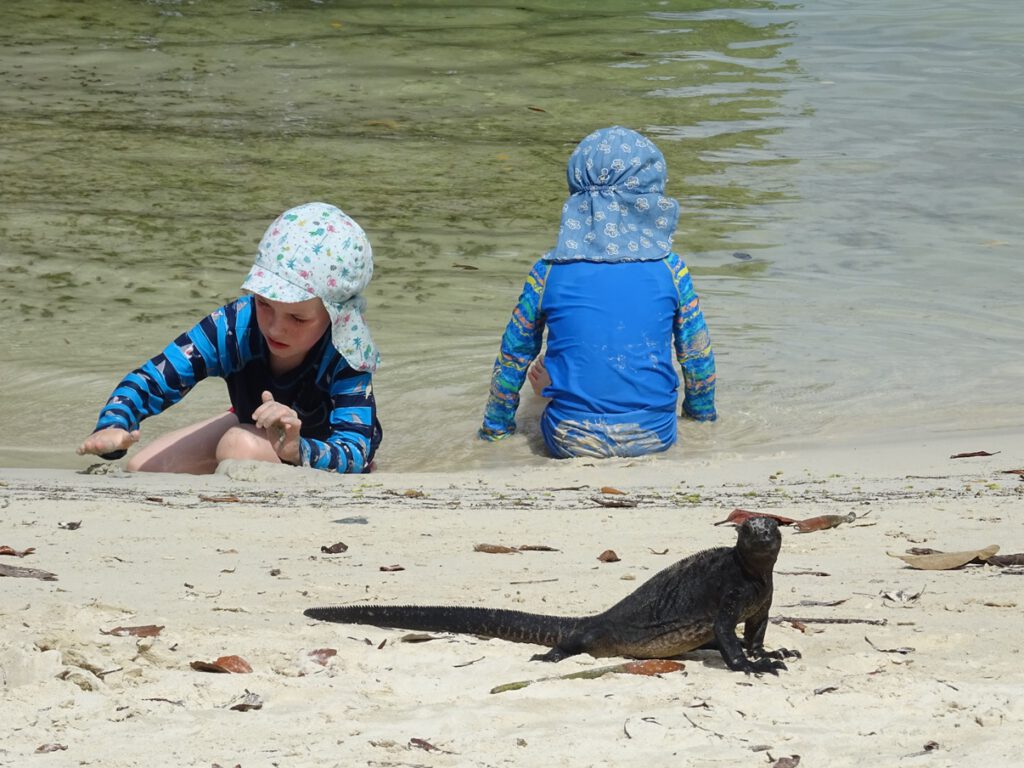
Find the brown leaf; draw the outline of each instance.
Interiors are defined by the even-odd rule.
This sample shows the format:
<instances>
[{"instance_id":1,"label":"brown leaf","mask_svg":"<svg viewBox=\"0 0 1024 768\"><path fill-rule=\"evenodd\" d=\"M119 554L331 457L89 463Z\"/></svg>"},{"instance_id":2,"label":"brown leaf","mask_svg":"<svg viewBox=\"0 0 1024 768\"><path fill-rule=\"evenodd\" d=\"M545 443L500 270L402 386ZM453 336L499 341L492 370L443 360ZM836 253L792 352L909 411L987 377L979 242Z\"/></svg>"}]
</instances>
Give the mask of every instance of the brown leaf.
<instances>
[{"instance_id":1,"label":"brown leaf","mask_svg":"<svg viewBox=\"0 0 1024 768\"><path fill-rule=\"evenodd\" d=\"M486 544L478 544L474 546L474 551L495 554L517 553L519 551L515 548L502 545Z\"/></svg>"},{"instance_id":2,"label":"brown leaf","mask_svg":"<svg viewBox=\"0 0 1024 768\"><path fill-rule=\"evenodd\" d=\"M144 500L149 502L156 503L164 503L164 498L157 496L147 496Z\"/></svg>"},{"instance_id":3,"label":"brown leaf","mask_svg":"<svg viewBox=\"0 0 1024 768\"><path fill-rule=\"evenodd\" d=\"M529 551L552 552L556 552L561 551L556 548L545 545L522 545L516 548L521 552Z\"/></svg>"},{"instance_id":4,"label":"brown leaf","mask_svg":"<svg viewBox=\"0 0 1024 768\"><path fill-rule=\"evenodd\" d=\"M772 764L771 768L796 768L800 763L801 759L799 755L793 755L780 758Z\"/></svg>"},{"instance_id":5,"label":"brown leaf","mask_svg":"<svg viewBox=\"0 0 1024 768\"><path fill-rule=\"evenodd\" d=\"M992 545L983 549L948 553L942 552L920 555L907 555L895 553L886 553L893 557L902 560L913 568L925 570L950 570L960 568L969 563L976 561L986 561L999 550L999 545Z\"/></svg>"},{"instance_id":6,"label":"brown leaf","mask_svg":"<svg viewBox=\"0 0 1024 768\"><path fill-rule=\"evenodd\" d=\"M238 503L242 500L237 496L233 495L213 496L199 494L199 499L204 502L223 503Z\"/></svg>"},{"instance_id":7,"label":"brown leaf","mask_svg":"<svg viewBox=\"0 0 1024 768\"><path fill-rule=\"evenodd\" d=\"M852 522L857 519L855 513L851 513L847 515L824 515L813 517L798 521L793 524L794 529L800 533L804 533L828 529L836 527L844 523Z\"/></svg>"},{"instance_id":8,"label":"brown leaf","mask_svg":"<svg viewBox=\"0 0 1024 768\"><path fill-rule=\"evenodd\" d=\"M622 673L638 675L653 676L682 670L686 667L683 663L665 659L648 659L625 663Z\"/></svg>"},{"instance_id":9,"label":"brown leaf","mask_svg":"<svg viewBox=\"0 0 1024 768\"><path fill-rule=\"evenodd\" d=\"M619 556L612 550L608 549L603 552L599 555L597 559L602 562L608 563L619 562L620 560Z\"/></svg>"},{"instance_id":10,"label":"brown leaf","mask_svg":"<svg viewBox=\"0 0 1024 768\"><path fill-rule=\"evenodd\" d=\"M119 626L109 630L100 630L100 633L104 635L124 636L145 637L154 637L159 635L164 626L150 625L141 625L137 626Z\"/></svg>"},{"instance_id":11,"label":"brown leaf","mask_svg":"<svg viewBox=\"0 0 1024 768\"><path fill-rule=\"evenodd\" d=\"M249 663L239 656L235 655L221 656L213 662L199 661L192 661L190 665L192 669L199 671L219 673L250 673L253 671Z\"/></svg>"},{"instance_id":12,"label":"brown leaf","mask_svg":"<svg viewBox=\"0 0 1024 768\"><path fill-rule=\"evenodd\" d=\"M1013 474L1018 475L1024 477L1024 469L1015 469L1011 470L1003 470L1002 473L1007 474Z\"/></svg>"},{"instance_id":13,"label":"brown leaf","mask_svg":"<svg viewBox=\"0 0 1024 768\"><path fill-rule=\"evenodd\" d=\"M985 451L975 451L971 452L958 453L950 456L951 459L992 456L1001 452L999 451L993 453Z\"/></svg>"},{"instance_id":14,"label":"brown leaf","mask_svg":"<svg viewBox=\"0 0 1024 768\"><path fill-rule=\"evenodd\" d=\"M51 581L57 580L57 576L50 572L39 569L30 568L0 564L0 577L25 578L34 578L42 580Z\"/></svg>"},{"instance_id":15,"label":"brown leaf","mask_svg":"<svg viewBox=\"0 0 1024 768\"><path fill-rule=\"evenodd\" d=\"M469 271L476 271L480 268L472 265L470 265L457 263L453 263L452 266L454 268Z\"/></svg>"},{"instance_id":16,"label":"brown leaf","mask_svg":"<svg viewBox=\"0 0 1024 768\"><path fill-rule=\"evenodd\" d=\"M438 638L433 635L422 633L411 633L404 635L400 638L400 642L409 643L418 643L429 642Z\"/></svg>"},{"instance_id":17,"label":"brown leaf","mask_svg":"<svg viewBox=\"0 0 1024 768\"><path fill-rule=\"evenodd\" d=\"M796 522L796 520L776 514L753 512L739 508L735 508L725 519L714 524L714 525L733 524L739 526L748 519L756 517L766 517L774 519L780 525L790 525Z\"/></svg>"},{"instance_id":18,"label":"brown leaf","mask_svg":"<svg viewBox=\"0 0 1024 768\"><path fill-rule=\"evenodd\" d=\"M599 489L602 494L615 495L626 495L626 492L613 487L608 486L604 486Z\"/></svg>"},{"instance_id":19,"label":"brown leaf","mask_svg":"<svg viewBox=\"0 0 1024 768\"><path fill-rule=\"evenodd\" d=\"M382 492L385 493L383 494L413 498L421 498L427 496L422 490L408 489L401 492L389 489Z\"/></svg>"},{"instance_id":20,"label":"brown leaf","mask_svg":"<svg viewBox=\"0 0 1024 768\"><path fill-rule=\"evenodd\" d=\"M322 666L326 666L329 660L333 657L337 655L337 650L332 648L314 649L308 653L309 656L313 661Z\"/></svg>"},{"instance_id":21,"label":"brown leaf","mask_svg":"<svg viewBox=\"0 0 1024 768\"><path fill-rule=\"evenodd\" d=\"M789 622L793 628L805 634L807 630L807 625L797 620L793 620Z\"/></svg>"},{"instance_id":22,"label":"brown leaf","mask_svg":"<svg viewBox=\"0 0 1024 768\"><path fill-rule=\"evenodd\" d=\"M39 754L67 750L68 746L58 743L45 743L36 748L35 753Z\"/></svg>"},{"instance_id":23,"label":"brown leaf","mask_svg":"<svg viewBox=\"0 0 1024 768\"><path fill-rule=\"evenodd\" d=\"M393 572L404 571L405 569L404 567L398 564L391 565L385 566L380 566L379 570L382 572Z\"/></svg>"},{"instance_id":24,"label":"brown leaf","mask_svg":"<svg viewBox=\"0 0 1024 768\"><path fill-rule=\"evenodd\" d=\"M542 113L544 113L547 111L542 108L534 106L528 106L527 109L531 111Z\"/></svg>"},{"instance_id":25,"label":"brown leaf","mask_svg":"<svg viewBox=\"0 0 1024 768\"><path fill-rule=\"evenodd\" d=\"M348 546L342 542L338 542L328 546L320 546L320 552L328 554L337 554L347 552Z\"/></svg>"},{"instance_id":26,"label":"brown leaf","mask_svg":"<svg viewBox=\"0 0 1024 768\"><path fill-rule=\"evenodd\" d=\"M0 548L0 555L7 555L22 558L34 552L35 548L31 547L21 551L16 550L11 547L3 544Z\"/></svg>"}]
</instances>

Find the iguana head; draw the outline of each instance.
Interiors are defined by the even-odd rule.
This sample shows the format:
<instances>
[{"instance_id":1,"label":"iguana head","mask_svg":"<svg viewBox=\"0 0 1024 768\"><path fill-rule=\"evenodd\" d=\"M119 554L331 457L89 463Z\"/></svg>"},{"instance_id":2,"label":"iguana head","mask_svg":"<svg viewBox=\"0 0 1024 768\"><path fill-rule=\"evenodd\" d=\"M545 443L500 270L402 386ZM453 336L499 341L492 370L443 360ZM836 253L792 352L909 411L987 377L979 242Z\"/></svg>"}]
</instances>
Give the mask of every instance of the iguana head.
<instances>
[{"instance_id":1,"label":"iguana head","mask_svg":"<svg viewBox=\"0 0 1024 768\"><path fill-rule=\"evenodd\" d=\"M770 572L774 565L781 547L781 535L777 521L769 517L759 517L750 518L741 524L738 528L737 552L743 562L750 570L759 572L766 569Z\"/></svg>"}]
</instances>

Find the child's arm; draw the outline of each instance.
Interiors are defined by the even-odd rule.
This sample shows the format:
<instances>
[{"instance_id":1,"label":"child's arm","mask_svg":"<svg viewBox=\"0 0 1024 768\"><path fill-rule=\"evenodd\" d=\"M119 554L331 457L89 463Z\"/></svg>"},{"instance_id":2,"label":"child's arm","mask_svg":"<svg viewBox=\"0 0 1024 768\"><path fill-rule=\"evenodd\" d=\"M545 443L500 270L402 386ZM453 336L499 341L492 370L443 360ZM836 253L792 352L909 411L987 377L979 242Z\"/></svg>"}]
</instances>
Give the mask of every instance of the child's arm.
<instances>
[{"instance_id":1,"label":"child's arm","mask_svg":"<svg viewBox=\"0 0 1024 768\"><path fill-rule=\"evenodd\" d=\"M207 377L225 375L245 364L251 355L249 334L240 331L250 325L251 301L242 299L217 310L174 340L159 354L125 376L115 389L100 413L94 433L79 448L80 453L98 453L105 459L120 459L131 444L137 440L141 421L164 410L182 399L198 382ZM119 432L135 439L115 447L113 437ZM114 448L108 452L99 453L106 447Z\"/></svg>"},{"instance_id":2,"label":"child's arm","mask_svg":"<svg viewBox=\"0 0 1024 768\"><path fill-rule=\"evenodd\" d=\"M489 396L479 437L493 441L507 436L515 431L515 414L519 404L519 392L524 382L530 364L539 353L542 346L544 323L540 308L546 279L550 268L550 263L542 260L536 263L529 273L517 305L503 335L500 350L493 369Z\"/></svg>"},{"instance_id":3,"label":"child's arm","mask_svg":"<svg viewBox=\"0 0 1024 768\"><path fill-rule=\"evenodd\" d=\"M366 471L374 455L374 432L376 428L376 410L372 390L370 373L355 371L339 358L330 385L332 434L324 441L304 437L299 439L299 463L303 466L343 473L358 473Z\"/></svg>"},{"instance_id":4,"label":"child's arm","mask_svg":"<svg viewBox=\"0 0 1024 768\"><path fill-rule=\"evenodd\" d=\"M699 421L714 421L717 417L715 406L715 363L708 330L700 308L698 297L694 290L688 269L674 252L669 258L679 297L674 327L674 343L676 356L683 373L685 399L682 406L682 414Z\"/></svg>"}]
</instances>

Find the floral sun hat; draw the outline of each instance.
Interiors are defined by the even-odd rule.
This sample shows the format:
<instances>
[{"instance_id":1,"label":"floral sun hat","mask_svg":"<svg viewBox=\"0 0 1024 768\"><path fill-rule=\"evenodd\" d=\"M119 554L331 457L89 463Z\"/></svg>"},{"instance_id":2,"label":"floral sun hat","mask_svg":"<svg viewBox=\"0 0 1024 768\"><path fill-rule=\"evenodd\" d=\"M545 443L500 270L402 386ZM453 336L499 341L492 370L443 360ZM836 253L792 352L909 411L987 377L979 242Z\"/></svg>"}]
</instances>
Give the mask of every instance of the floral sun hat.
<instances>
[{"instance_id":1,"label":"floral sun hat","mask_svg":"<svg viewBox=\"0 0 1024 768\"><path fill-rule=\"evenodd\" d=\"M569 195L563 207L557 246L543 257L546 261L559 262L580 261L615 262L657 260L663 258L671 251L673 234L679 217L679 202L664 194L668 174L664 156L652 142L633 130L617 126L596 130L581 141L570 156L567 168Z\"/></svg>"},{"instance_id":2,"label":"floral sun hat","mask_svg":"<svg viewBox=\"0 0 1024 768\"><path fill-rule=\"evenodd\" d=\"M353 369L374 372L379 362L379 354L373 342L364 316L366 303L361 293L371 279L373 267L371 246L362 228L352 219L335 206L319 202L312 202L295 207L281 214L267 229L260 243L255 263L241 288L273 301L292 303L320 297L330 317L333 345Z\"/></svg>"}]
</instances>

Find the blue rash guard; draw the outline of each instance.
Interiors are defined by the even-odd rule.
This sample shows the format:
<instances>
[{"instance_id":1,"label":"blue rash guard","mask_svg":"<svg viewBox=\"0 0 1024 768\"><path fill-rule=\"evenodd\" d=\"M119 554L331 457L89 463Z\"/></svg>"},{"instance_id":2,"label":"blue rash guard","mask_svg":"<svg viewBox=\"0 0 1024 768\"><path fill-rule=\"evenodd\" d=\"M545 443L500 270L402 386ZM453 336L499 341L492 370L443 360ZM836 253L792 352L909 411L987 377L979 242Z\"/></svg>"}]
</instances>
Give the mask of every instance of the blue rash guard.
<instances>
[{"instance_id":1,"label":"blue rash guard","mask_svg":"<svg viewBox=\"0 0 1024 768\"><path fill-rule=\"evenodd\" d=\"M541 351L545 327L548 334L544 362L553 383L541 393L551 399L540 421L546 446L553 456L633 456L664 450L676 443L676 413L679 379L673 364L673 356L682 367L685 397L681 410L686 416L703 421L715 420L715 365L708 332L686 265L674 252L660 260L608 263L585 261L551 263L542 259L533 266L503 338L495 366L481 436L496 440L516 430L514 418L529 364Z\"/></svg>"},{"instance_id":2,"label":"blue rash guard","mask_svg":"<svg viewBox=\"0 0 1024 768\"><path fill-rule=\"evenodd\" d=\"M125 376L101 410L96 430L115 427L131 431L138 429L141 421L165 410L186 395L200 381L212 375L226 379L231 404L240 423L253 424L251 415L262 402L262 391L270 391L276 400L294 409L301 420L300 455L301 465L345 473L367 472L382 435L373 396L370 373L353 370L332 345L330 328L298 367L276 378L270 373L268 345L256 324L252 296L245 296L217 310L169 344L161 353ZM118 451L103 458L120 458L126 452Z\"/></svg>"}]
</instances>

